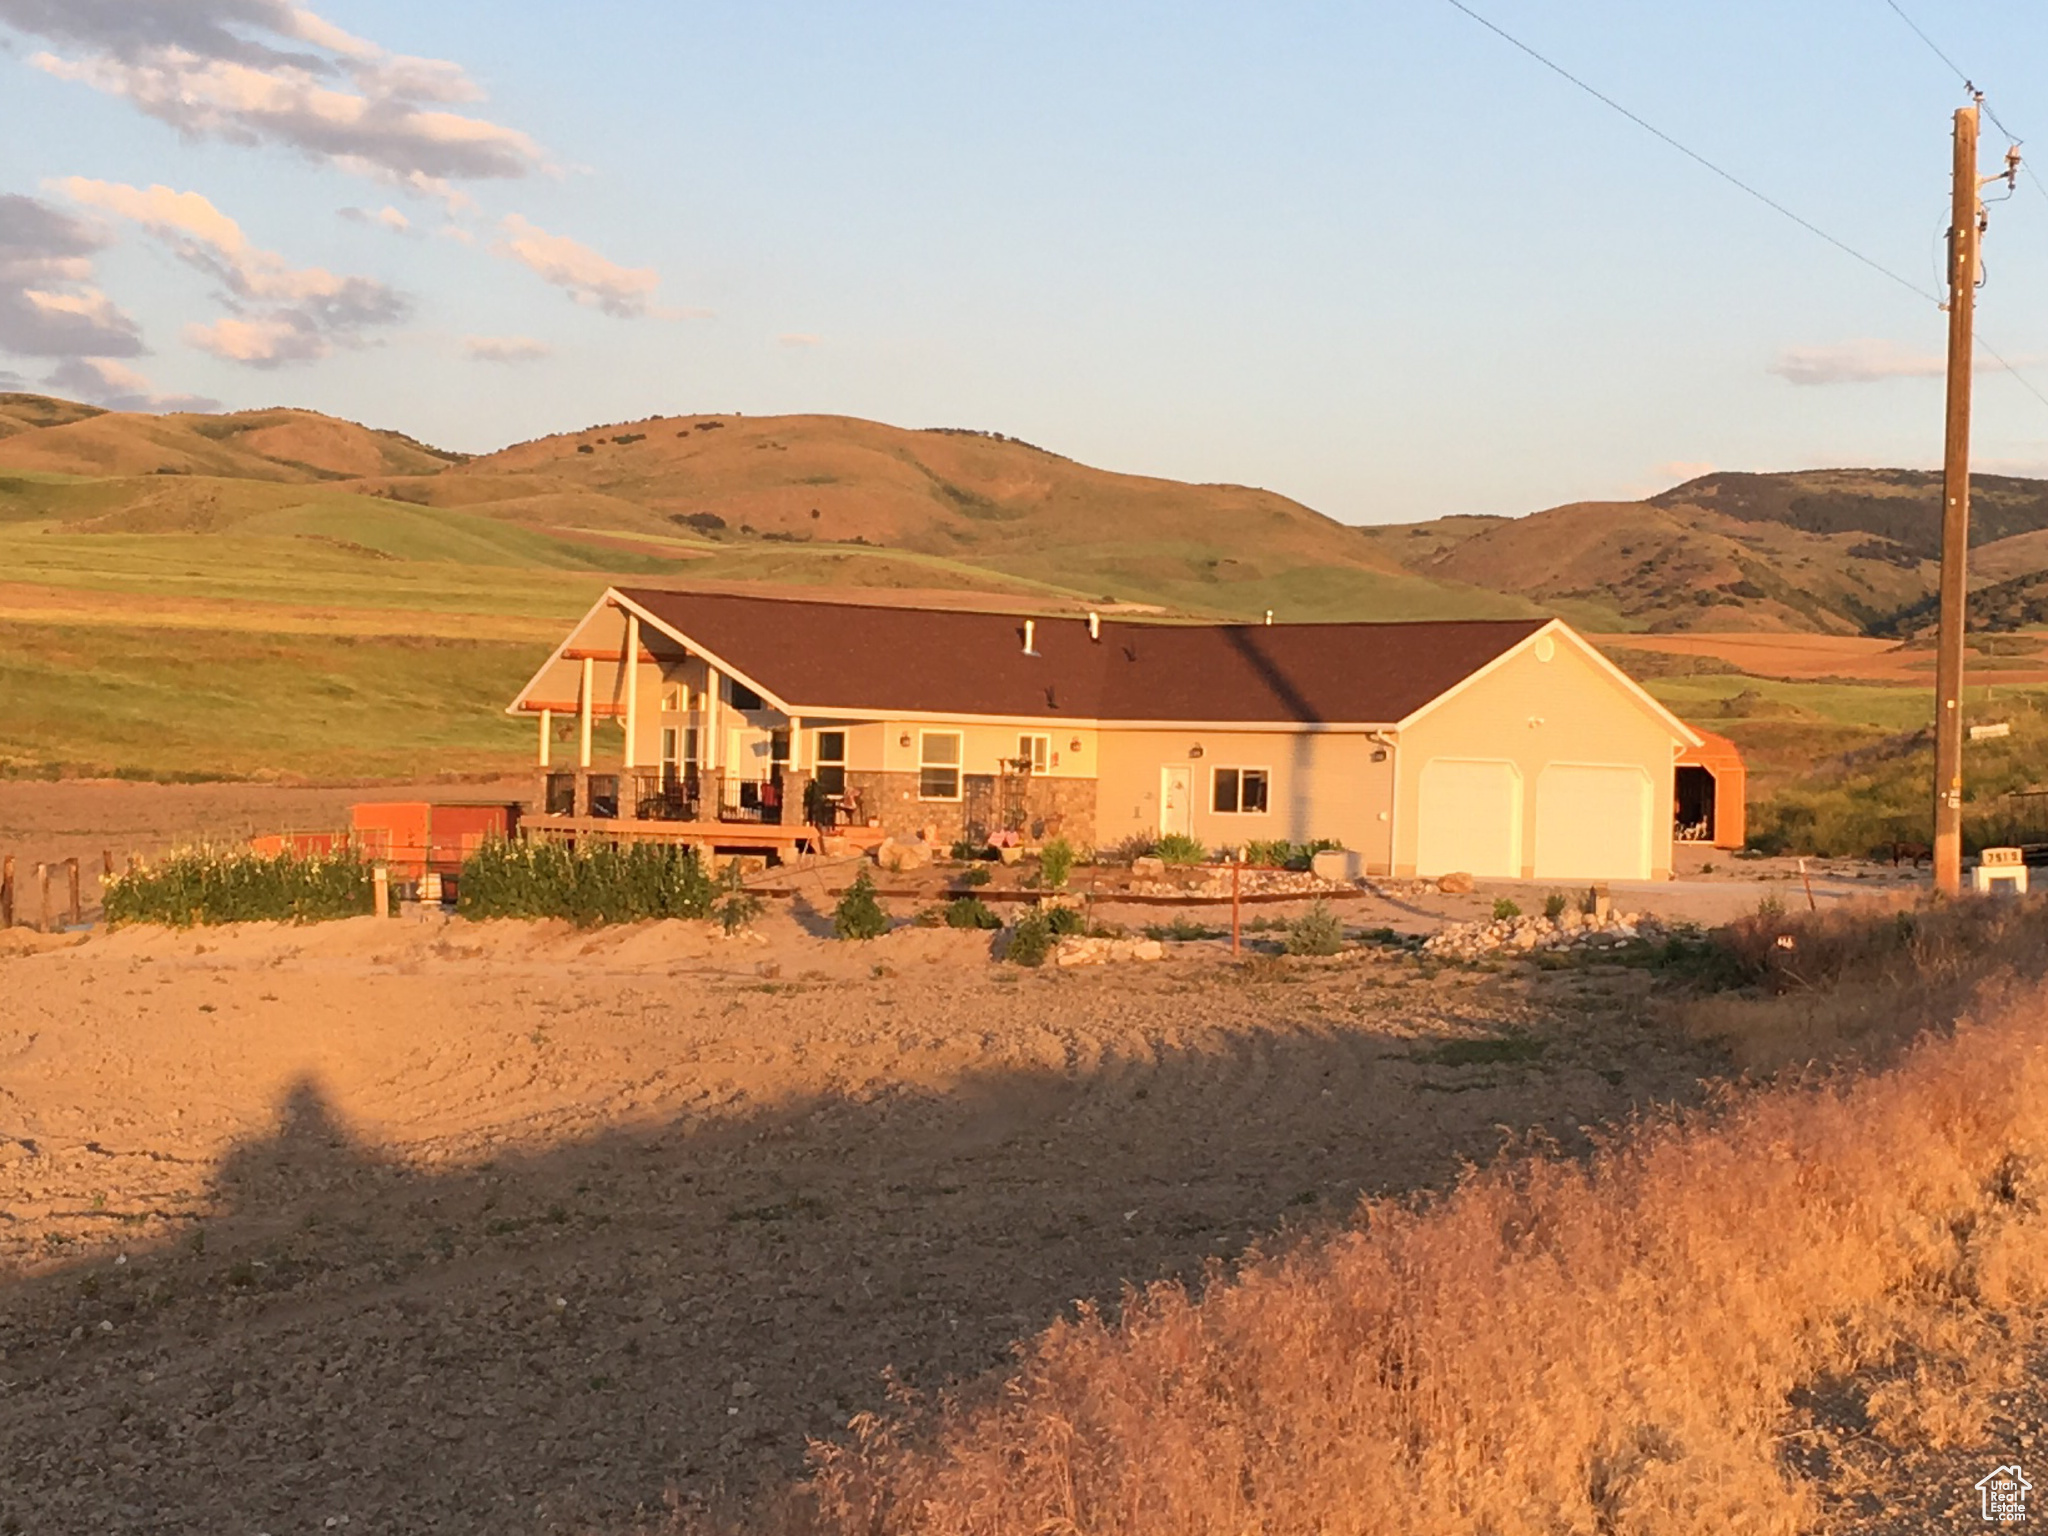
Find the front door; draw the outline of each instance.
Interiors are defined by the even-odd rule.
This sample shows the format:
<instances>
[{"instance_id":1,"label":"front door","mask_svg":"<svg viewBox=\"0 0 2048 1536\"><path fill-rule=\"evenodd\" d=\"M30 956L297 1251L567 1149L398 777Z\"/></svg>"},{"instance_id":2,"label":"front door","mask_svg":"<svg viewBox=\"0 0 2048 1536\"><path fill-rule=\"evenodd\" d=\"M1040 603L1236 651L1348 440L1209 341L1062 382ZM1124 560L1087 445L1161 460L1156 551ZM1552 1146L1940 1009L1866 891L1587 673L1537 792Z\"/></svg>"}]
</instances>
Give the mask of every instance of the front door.
<instances>
[{"instance_id":1,"label":"front door","mask_svg":"<svg viewBox=\"0 0 2048 1536\"><path fill-rule=\"evenodd\" d=\"M1192 769L1184 765L1167 765L1162 768L1160 822L1161 835L1192 835Z\"/></svg>"}]
</instances>

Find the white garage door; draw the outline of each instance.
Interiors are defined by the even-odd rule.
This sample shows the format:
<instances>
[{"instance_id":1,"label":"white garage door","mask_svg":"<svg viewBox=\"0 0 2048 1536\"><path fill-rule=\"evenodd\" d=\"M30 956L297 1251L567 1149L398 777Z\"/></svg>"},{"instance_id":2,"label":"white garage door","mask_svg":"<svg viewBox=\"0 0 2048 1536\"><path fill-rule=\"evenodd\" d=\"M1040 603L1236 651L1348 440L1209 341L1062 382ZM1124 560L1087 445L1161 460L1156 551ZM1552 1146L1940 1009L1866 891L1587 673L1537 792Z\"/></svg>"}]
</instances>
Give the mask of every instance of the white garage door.
<instances>
[{"instance_id":1,"label":"white garage door","mask_svg":"<svg viewBox=\"0 0 2048 1536\"><path fill-rule=\"evenodd\" d=\"M1509 761L1431 758L1421 771L1418 810L1417 874L1430 877L1460 871L1483 877L1515 877L1521 874L1521 775Z\"/></svg>"},{"instance_id":2,"label":"white garage door","mask_svg":"<svg viewBox=\"0 0 2048 1536\"><path fill-rule=\"evenodd\" d=\"M1549 764L1538 776L1536 803L1535 871L1536 878L1607 880L1648 879L1651 872L1651 784L1647 771L1636 765Z\"/></svg>"}]
</instances>

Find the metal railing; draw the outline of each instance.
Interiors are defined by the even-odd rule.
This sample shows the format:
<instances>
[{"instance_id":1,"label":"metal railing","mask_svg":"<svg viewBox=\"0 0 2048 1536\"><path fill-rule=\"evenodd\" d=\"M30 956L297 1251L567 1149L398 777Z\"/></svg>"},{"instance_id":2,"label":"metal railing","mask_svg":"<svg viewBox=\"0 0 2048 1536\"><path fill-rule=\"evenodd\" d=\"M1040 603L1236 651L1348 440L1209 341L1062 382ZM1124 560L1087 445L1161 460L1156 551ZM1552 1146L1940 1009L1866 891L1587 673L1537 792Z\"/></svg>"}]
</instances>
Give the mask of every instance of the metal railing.
<instances>
[{"instance_id":1,"label":"metal railing","mask_svg":"<svg viewBox=\"0 0 2048 1536\"><path fill-rule=\"evenodd\" d=\"M776 825L784 820L783 784L778 778L748 779L729 777L722 780L719 801L718 820L726 822Z\"/></svg>"}]
</instances>

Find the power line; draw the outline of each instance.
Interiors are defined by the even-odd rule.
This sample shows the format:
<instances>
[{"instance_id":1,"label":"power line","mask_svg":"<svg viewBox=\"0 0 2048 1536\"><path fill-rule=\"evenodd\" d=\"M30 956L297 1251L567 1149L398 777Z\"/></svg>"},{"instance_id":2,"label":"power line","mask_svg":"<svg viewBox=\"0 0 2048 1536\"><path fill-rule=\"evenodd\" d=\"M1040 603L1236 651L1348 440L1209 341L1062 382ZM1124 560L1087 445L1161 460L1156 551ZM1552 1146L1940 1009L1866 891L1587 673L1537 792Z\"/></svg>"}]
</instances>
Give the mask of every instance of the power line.
<instances>
[{"instance_id":1,"label":"power line","mask_svg":"<svg viewBox=\"0 0 2048 1536\"><path fill-rule=\"evenodd\" d=\"M1448 4L1556 74L1720 178L1862 264L1930 303L1941 304L1938 296L1859 251L1694 150L1485 17L1460 0L1444 0Z\"/></svg>"}]
</instances>

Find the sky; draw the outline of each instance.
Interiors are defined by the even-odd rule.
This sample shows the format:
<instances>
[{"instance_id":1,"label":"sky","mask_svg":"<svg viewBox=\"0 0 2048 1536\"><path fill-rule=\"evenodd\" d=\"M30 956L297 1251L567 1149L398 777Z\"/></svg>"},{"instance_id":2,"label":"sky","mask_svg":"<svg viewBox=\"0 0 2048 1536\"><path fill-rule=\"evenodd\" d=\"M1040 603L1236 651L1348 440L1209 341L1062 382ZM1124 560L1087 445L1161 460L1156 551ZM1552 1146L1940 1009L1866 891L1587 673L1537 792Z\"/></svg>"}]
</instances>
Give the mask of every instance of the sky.
<instances>
[{"instance_id":1,"label":"sky","mask_svg":"<svg viewBox=\"0 0 2048 1536\"><path fill-rule=\"evenodd\" d=\"M1642 496L1706 470L1940 463L1944 317L1929 296L1940 285L1953 115L1963 84L1884 0L1467 0L1471 7L1673 137L1905 281L1875 271L1740 191L1440 0L954 4L469 0L0 0L0 385L152 410L307 406L467 451L654 414L819 412L1001 432L1110 469L1271 488L1348 522L1378 522ZM1980 470L2048 472L2048 182L2029 179L1991 211L1979 333L2021 372L1980 371L1974 445ZM1899 0L2014 132L2037 131L2048 178L2048 10L2011 0ZM1985 121L1984 171L1996 170L2006 141Z\"/></svg>"}]
</instances>

